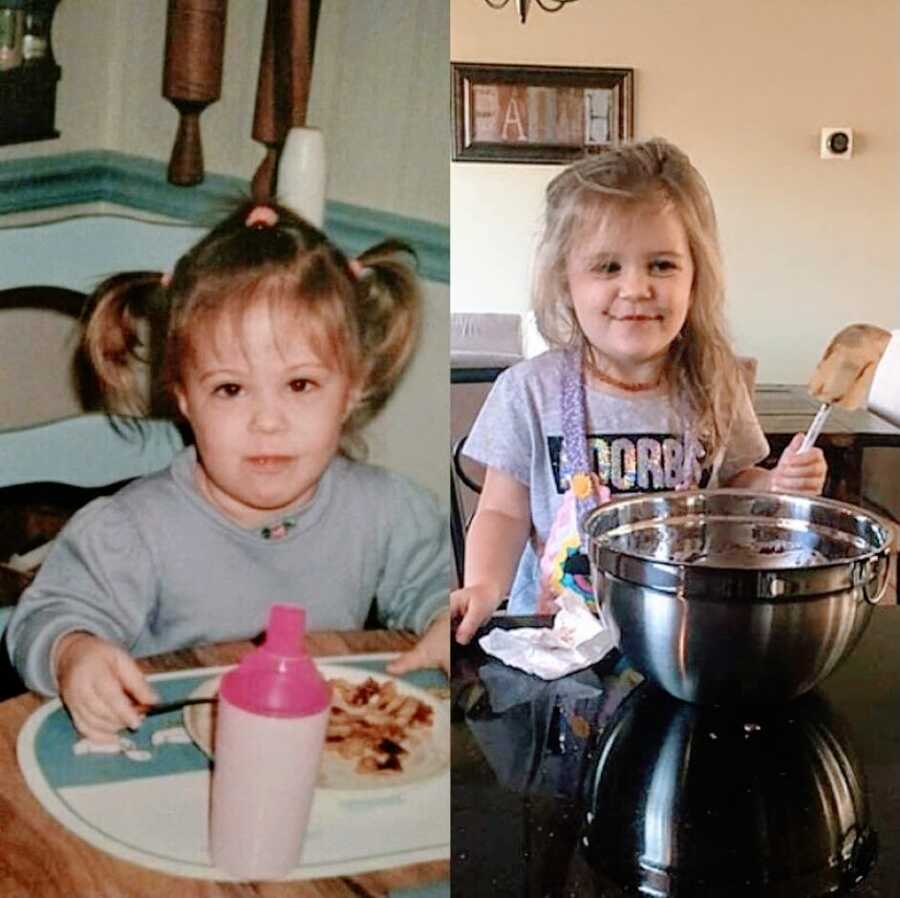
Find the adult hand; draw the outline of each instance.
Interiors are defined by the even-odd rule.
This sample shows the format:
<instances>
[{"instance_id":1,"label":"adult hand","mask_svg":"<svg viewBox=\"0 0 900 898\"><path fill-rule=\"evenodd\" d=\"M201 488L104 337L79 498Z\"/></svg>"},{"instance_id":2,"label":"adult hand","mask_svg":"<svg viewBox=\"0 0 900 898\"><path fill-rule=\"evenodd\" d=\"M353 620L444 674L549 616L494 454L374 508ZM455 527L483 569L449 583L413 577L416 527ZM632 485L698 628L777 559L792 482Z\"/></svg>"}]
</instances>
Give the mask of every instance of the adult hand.
<instances>
[{"instance_id":1,"label":"adult hand","mask_svg":"<svg viewBox=\"0 0 900 898\"><path fill-rule=\"evenodd\" d=\"M830 403L852 410L864 406L879 362L891 338L890 332L879 327L865 324L854 324L843 329L834 337L826 349L808 385L810 395L822 402Z\"/></svg>"},{"instance_id":2,"label":"adult hand","mask_svg":"<svg viewBox=\"0 0 900 898\"><path fill-rule=\"evenodd\" d=\"M467 644L472 638L479 627L489 619L503 601L503 597L490 590L480 586L472 586L453 591L450 596L452 618L460 620L456 633L456 641L461 644Z\"/></svg>"},{"instance_id":3,"label":"adult hand","mask_svg":"<svg viewBox=\"0 0 900 898\"><path fill-rule=\"evenodd\" d=\"M386 671L393 675L399 675L409 671L424 668L440 668L449 678L450 672L450 613L446 611L437 616L415 646L387 665Z\"/></svg>"},{"instance_id":4,"label":"adult hand","mask_svg":"<svg viewBox=\"0 0 900 898\"><path fill-rule=\"evenodd\" d=\"M74 632L63 636L55 653L55 666L60 695L81 735L93 742L108 743L116 740L118 731L124 727L136 729L144 719L135 703L152 704L159 700L134 660L120 646L88 633Z\"/></svg>"},{"instance_id":5,"label":"adult hand","mask_svg":"<svg viewBox=\"0 0 900 898\"><path fill-rule=\"evenodd\" d=\"M798 451L803 441L804 434L798 433L793 438L780 457L776 466L770 473L772 490L778 492L803 492L817 495L821 494L827 474L827 465L821 448L813 447L803 452Z\"/></svg>"}]
</instances>

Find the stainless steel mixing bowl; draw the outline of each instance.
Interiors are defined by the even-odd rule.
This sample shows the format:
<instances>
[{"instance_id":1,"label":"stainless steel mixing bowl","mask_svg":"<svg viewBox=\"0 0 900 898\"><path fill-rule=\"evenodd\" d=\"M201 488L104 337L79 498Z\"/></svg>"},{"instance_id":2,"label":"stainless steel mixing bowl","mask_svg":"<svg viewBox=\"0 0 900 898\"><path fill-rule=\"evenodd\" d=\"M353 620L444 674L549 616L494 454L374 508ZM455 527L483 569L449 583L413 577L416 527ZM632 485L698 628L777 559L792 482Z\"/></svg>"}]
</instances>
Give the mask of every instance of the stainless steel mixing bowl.
<instances>
[{"instance_id":1,"label":"stainless steel mixing bowl","mask_svg":"<svg viewBox=\"0 0 900 898\"><path fill-rule=\"evenodd\" d=\"M891 525L877 516L845 503L810 496L725 489L648 494L614 501L595 510L585 518L595 594L601 615L617 629L620 648L638 670L678 698L697 703L769 703L787 700L806 692L835 669L857 644L887 583L892 534Z\"/></svg>"}]
</instances>

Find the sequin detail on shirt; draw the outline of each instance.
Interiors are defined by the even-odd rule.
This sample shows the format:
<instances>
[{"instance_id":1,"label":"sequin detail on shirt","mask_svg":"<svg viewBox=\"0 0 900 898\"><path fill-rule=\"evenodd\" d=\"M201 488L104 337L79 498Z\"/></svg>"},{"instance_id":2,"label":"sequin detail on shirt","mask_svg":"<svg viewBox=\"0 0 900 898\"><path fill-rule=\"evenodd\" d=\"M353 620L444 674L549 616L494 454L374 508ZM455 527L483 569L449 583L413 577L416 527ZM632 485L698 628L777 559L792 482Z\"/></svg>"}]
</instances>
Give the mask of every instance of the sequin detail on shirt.
<instances>
[{"instance_id":1,"label":"sequin detail on shirt","mask_svg":"<svg viewBox=\"0 0 900 898\"><path fill-rule=\"evenodd\" d=\"M701 488L709 482L712 466L703 447L688 436L649 434L587 435L586 439L590 466L602 485L607 486L613 494L635 492L671 490L684 486L685 482ZM566 477L567 461L565 443L562 436L547 436L548 452L558 494L564 494L570 485Z\"/></svg>"}]
</instances>

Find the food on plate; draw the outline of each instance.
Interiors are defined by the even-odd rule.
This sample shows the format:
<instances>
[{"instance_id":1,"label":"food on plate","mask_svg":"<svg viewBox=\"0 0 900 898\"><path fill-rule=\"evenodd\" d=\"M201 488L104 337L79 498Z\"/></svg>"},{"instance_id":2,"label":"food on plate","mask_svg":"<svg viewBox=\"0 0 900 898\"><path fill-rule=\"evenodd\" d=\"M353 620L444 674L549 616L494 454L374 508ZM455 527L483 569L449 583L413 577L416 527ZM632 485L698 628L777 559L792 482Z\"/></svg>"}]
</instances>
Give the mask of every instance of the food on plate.
<instances>
[{"instance_id":1,"label":"food on plate","mask_svg":"<svg viewBox=\"0 0 900 898\"><path fill-rule=\"evenodd\" d=\"M355 772L387 775L402 771L405 757L424 737L433 725L433 709L426 703L411 695L403 695L392 680L382 683L371 677L360 683L353 683L341 678L330 679L328 683L333 687L332 710L326 734L325 749L345 759L356 761Z\"/></svg>"}]
</instances>

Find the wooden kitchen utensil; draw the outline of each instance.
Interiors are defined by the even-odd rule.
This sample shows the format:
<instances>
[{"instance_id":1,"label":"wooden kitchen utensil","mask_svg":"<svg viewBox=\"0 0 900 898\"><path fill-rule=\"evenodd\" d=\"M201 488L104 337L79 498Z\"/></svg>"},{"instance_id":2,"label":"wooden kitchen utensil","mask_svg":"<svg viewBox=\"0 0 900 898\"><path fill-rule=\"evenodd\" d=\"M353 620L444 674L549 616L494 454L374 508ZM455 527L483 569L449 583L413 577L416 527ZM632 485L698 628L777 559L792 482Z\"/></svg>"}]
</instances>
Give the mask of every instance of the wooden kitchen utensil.
<instances>
[{"instance_id":1,"label":"wooden kitchen utensil","mask_svg":"<svg viewBox=\"0 0 900 898\"><path fill-rule=\"evenodd\" d=\"M178 130L168 169L168 181L179 186L188 186L201 182L204 176L202 144L198 117L208 105L218 100L221 92L227 0L168 0L163 88L162 95L173 103L180 115Z\"/></svg>"},{"instance_id":2,"label":"wooden kitchen utensil","mask_svg":"<svg viewBox=\"0 0 900 898\"><path fill-rule=\"evenodd\" d=\"M268 0L256 100L252 137L266 147L266 154L252 180L253 197L261 203L274 196L278 157L290 127L305 126L309 94L316 31L321 0Z\"/></svg>"}]
</instances>

